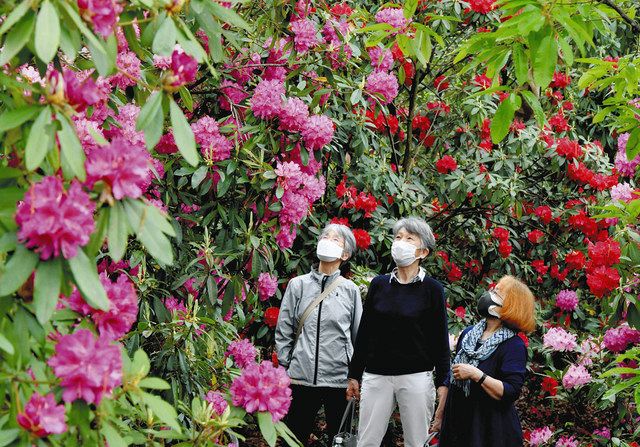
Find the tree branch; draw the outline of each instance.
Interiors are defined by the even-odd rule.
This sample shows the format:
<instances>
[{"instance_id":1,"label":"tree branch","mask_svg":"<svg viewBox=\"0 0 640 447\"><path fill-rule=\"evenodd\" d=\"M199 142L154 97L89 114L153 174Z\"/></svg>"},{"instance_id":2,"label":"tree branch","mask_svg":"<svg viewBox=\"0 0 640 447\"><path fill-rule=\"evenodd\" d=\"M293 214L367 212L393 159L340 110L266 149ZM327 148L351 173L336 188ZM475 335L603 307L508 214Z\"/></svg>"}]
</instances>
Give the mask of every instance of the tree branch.
<instances>
[{"instance_id":1,"label":"tree branch","mask_svg":"<svg viewBox=\"0 0 640 447\"><path fill-rule=\"evenodd\" d=\"M629 24L632 27L636 34L640 34L640 23L630 17L612 0L595 0L598 2L608 6L617 12L623 20Z\"/></svg>"}]
</instances>

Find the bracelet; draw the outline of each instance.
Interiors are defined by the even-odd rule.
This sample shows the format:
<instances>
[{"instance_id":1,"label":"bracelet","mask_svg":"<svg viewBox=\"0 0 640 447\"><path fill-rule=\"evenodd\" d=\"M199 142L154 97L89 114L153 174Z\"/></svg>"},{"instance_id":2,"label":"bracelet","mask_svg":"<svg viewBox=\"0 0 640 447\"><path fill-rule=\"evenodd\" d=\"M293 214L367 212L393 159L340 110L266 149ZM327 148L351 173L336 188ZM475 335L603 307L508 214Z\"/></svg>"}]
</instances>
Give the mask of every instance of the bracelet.
<instances>
[{"instance_id":1,"label":"bracelet","mask_svg":"<svg viewBox=\"0 0 640 447\"><path fill-rule=\"evenodd\" d=\"M485 380L488 377L486 373L483 373L480 379L479 379L477 383L478 385L482 385L482 384Z\"/></svg>"}]
</instances>

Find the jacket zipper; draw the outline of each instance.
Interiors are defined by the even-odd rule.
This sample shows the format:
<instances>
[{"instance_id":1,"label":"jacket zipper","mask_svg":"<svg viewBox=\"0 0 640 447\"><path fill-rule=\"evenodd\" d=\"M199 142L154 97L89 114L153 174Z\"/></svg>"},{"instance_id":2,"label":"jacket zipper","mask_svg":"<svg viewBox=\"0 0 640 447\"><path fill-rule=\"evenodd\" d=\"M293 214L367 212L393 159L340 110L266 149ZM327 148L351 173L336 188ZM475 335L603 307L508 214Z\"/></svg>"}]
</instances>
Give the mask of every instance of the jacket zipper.
<instances>
[{"instance_id":1,"label":"jacket zipper","mask_svg":"<svg viewBox=\"0 0 640 447\"><path fill-rule=\"evenodd\" d=\"M321 302L318 309L317 326L316 340L315 359L315 365L313 385L317 384L318 369L319 359L320 333L321 315L323 302ZM322 279L321 286L321 293L323 293L325 288L326 283L328 279L328 276L326 276Z\"/></svg>"}]
</instances>

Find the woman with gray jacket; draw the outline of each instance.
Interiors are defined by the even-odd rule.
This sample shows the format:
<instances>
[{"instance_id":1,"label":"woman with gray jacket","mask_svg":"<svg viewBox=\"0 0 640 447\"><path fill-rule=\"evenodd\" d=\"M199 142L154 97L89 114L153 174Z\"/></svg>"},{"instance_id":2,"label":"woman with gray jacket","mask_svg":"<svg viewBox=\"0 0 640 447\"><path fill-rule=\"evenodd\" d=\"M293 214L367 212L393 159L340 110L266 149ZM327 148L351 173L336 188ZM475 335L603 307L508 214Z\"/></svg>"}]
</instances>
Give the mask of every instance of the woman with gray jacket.
<instances>
[{"instance_id":1,"label":"woman with gray jacket","mask_svg":"<svg viewBox=\"0 0 640 447\"><path fill-rule=\"evenodd\" d=\"M345 393L347 386L347 374L362 310L362 304L359 289L353 282L342 277L339 268L354 252L357 246L354 235L347 226L330 223L321 233L317 248L317 256L320 261L319 266L307 274L296 277L290 280L283 298L275 334L277 354L280 364L286 368L292 383L292 402L285 422L300 441L306 446L320 407L324 406L330 441L338 431L341 418L346 406Z\"/></svg>"}]
</instances>

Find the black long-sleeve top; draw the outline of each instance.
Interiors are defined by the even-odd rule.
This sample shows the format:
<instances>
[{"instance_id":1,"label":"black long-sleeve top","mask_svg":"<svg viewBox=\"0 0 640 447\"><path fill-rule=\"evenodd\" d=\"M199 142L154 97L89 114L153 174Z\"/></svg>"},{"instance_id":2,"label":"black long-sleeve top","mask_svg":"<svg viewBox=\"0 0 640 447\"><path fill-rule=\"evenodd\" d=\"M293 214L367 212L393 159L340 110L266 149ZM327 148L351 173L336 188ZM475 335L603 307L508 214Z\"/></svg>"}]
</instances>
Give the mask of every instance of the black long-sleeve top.
<instances>
[{"instance_id":1,"label":"black long-sleeve top","mask_svg":"<svg viewBox=\"0 0 640 447\"><path fill-rule=\"evenodd\" d=\"M399 375L416 373L435 369L435 387L443 385L450 373L450 353L444 287L436 280L426 276L422 280L403 285L387 274L375 277L370 284L356 341L354 354L350 364L349 378L361 380L363 372L384 375Z\"/></svg>"}]
</instances>

